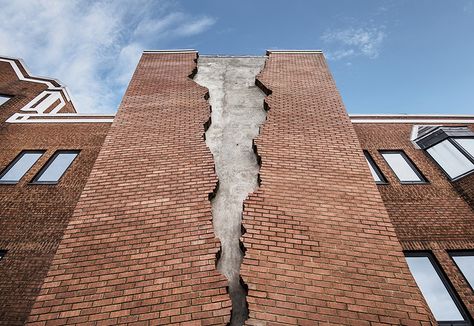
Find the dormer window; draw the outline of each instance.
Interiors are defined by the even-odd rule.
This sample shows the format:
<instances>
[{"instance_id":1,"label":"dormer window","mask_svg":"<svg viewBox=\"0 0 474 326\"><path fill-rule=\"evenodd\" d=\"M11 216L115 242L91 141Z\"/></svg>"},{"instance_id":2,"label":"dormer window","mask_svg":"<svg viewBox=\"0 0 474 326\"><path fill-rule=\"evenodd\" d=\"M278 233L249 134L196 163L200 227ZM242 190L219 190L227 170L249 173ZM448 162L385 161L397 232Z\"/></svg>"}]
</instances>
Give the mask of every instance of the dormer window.
<instances>
[{"instance_id":1,"label":"dormer window","mask_svg":"<svg viewBox=\"0 0 474 326\"><path fill-rule=\"evenodd\" d=\"M466 127L451 127L433 126L429 128L421 128L418 130L422 131L414 141L420 148L425 150L436 162L443 170L450 180L456 180L464 176L474 172L474 132Z\"/></svg>"}]
</instances>

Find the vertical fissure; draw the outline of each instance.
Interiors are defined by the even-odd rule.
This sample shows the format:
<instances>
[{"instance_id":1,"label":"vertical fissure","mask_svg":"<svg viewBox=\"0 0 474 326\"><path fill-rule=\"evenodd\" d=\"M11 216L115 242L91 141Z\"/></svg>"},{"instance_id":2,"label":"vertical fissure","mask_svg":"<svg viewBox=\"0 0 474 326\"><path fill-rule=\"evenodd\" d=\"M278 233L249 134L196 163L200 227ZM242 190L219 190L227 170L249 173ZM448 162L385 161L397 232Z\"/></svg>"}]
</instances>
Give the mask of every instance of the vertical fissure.
<instances>
[{"instance_id":1,"label":"vertical fissure","mask_svg":"<svg viewBox=\"0 0 474 326\"><path fill-rule=\"evenodd\" d=\"M219 180L219 186L211 198L214 230L221 243L221 251L216 255L217 263L217 269L228 279L228 290L232 303L231 325L242 325L248 317L247 288L240 275L240 268L246 248L240 239L245 230L242 224L243 203L247 196L259 187L259 164L257 156L254 151L253 139L258 136L260 125L266 120L266 112L263 105L265 94L255 84L256 76L263 68L265 61L265 57L200 57L198 61L198 70L194 78L196 82L209 90L209 102L212 108L211 117L211 123L205 133L206 143L213 155L215 164L216 173Z\"/></svg>"}]
</instances>

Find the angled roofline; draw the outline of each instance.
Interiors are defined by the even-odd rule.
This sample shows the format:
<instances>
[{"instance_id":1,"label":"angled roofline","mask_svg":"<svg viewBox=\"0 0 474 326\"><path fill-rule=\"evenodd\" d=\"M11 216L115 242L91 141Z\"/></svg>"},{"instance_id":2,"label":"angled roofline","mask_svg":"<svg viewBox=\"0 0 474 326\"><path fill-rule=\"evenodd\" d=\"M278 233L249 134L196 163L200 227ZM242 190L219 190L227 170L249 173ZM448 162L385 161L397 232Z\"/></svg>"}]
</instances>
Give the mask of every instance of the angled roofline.
<instances>
[{"instance_id":1,"label":"angled roofline","mask_svg":"<svg viewBox=\"0 0 474 326\"><path fill-rule=\"evenodd\" d=\"M0 61L9 63L17 76L19 80L23 80L36 83L41 83L47 85L49 89L54 90L62 91L64 93L66 100L70 101L75 111L76 110L71 100L67 86L57 79L53 78L40 76L36 76L31 73L23 59L19 58L11 57L3 55L0 55ZM27 75L23 74L22 69Z\"/></svg>"}]
</instances>

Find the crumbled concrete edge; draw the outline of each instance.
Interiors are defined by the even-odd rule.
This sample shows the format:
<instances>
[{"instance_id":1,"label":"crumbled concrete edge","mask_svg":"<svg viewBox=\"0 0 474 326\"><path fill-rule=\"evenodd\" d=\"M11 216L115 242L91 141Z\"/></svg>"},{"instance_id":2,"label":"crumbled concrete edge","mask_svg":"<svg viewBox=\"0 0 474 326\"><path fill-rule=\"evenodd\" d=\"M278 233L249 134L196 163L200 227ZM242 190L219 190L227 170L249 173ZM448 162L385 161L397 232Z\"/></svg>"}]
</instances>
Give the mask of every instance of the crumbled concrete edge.
<instances>
[{"instance_id":1,"label":"crumbled concrete edge","mask_svg":"<svg viewBox=\"0 0 474 326\"><path fill-rule=\"evenodd\" d=\"M210 104L215 106L216 112L212 112L212 116L205 125L205 129L209 130L207 145L214 156L214 163L219 182L214 191L209 197L213 206L213 219L215 232L221 243L221 248L216 255L216 267L229 281L228 292L233 304L230 325L243 325L248 318L248 304L247 300L248 288L240 274L240 267L244 258L246 249L242 241L242 235L246 232L242 223L243 203L249 195L257 190L260 185L259 175L261 159L256 151L254 140L259 135L261 125L266 121L266 114L265 105L261 102L266 94L256 85L255 78L261 71L266 61L261 57L255 61L248 61L242 58L227 58L222 59L210 58L204 59L200 71L207 71L196 77L195 81L202 86L208 88L211 98ZM243 62L234 62L234 60L243 60ZM224 187L219 191L218 185Z\"/></svg>"},{"instance_id":2,"label":"crumbled concrete edge","mask_svg":"<svg viewBox=\"0 0 474 326\"><path fill-rule=\"evenodd\" d=\"M188 77L192 82L205 89L205 92L202 98L207 102L209 111L208 115L208 119L203 123L203 132L202 137L204 144L206 141L206 134L212 123L212 107L209 102L210 95L209 94L209 89L199 84L194 80L198 72L198 62L199 56L197 53L194 62L195 65ZM219 187L219 182L216 171L214 159L212 160L214 164L212 165L213 173L216 179L214 187L211 192L207 194L210 205L212 209L212 200L216 195L218 191ZM222 248L221 242L216 236L214 239L217 247L219 248L215 254L215 266L217 266L218 261L221 254ZM228 326L231 322L231 318L232 310L230 310L230 314L228 313L227 317L224 317L224 321ZM208 151L209 155L213 158L213 154L212 153L206 144L205 144ZM230 293L227 285L225 289L228 295ZM213 222L211 214L211 219L208 221L212 224ZM231 301L229 296L229 306L231 306Z\"/></svg>"},{"instance_id":3,"label":"crumbled concrete edge","mask_svg":"<svg viewBox=\"0 0 474 326\"><path fill-rule=\"evenodd\" d=\"M263 164L263 160L261 156L258 151L258 146L256 141L260 136L265 125L268 120L268 111L270 111L270 107L267 100L270 95L272 94L272 90L267 87L263 82L260 77L265 69L268 61L268 57L264 66L260 72L255 79L255 84L265 95L263 102L263 107L265 111L265 121L260 125L259 130L258 136L252 140L252 148L254 153L256 157L259 168L259 172L257 177L258 187L254 192L248 194L247 199L243 202L242 217L242 233L241 242L244 254L244 260L245 258L245 253L247 250L243 241L243 237L246 232L245 225L244 227L245 222L244 218L245 214L246 202L250 197L258 192L262 186L263 182L260 172ZM250 307L247 300L248 314L246 321L244 325L254 325L255 320L249 323L246 323L250 321ZM245 286L248 297L249 288L242 278L242 282Z\"/></svg>"}]
</instances>

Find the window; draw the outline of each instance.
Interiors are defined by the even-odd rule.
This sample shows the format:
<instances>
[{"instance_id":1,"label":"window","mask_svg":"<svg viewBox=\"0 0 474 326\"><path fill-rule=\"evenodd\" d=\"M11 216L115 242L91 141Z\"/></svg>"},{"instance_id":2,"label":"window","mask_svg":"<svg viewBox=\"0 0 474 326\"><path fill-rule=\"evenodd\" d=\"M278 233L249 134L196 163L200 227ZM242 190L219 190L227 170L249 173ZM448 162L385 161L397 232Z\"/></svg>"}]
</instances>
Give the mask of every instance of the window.
<instances>
[{"instance_id":1,"label":"window","mask_svg":"<svg viewBox=\"0 0 474 326\"><path fill-rule=\"evenodd\" d=\"M460 251L458 252L451 252L450 254L452 258L464 277L473 290L474 288L474 251Z\"/></svg>"},{"instance_id":2,"label":"window","mask_svg":"<svg viewBox=\"0 0 474 326\"><path fill-rule=\"evenodd\" d=\"M0 175L0 183L9 184L15 184L26 174L39 158L43 155L44 151L22 151L9 165Z\"/></svg>"},{"instance_id":3,"label":"window","mask_svg":"<svg viewBox=\"0 0 474 326\"><path fill-rule=\"evenodd\" d=\"M418 170L410 159L406 155L403 151L381 151L381 154L385 160L397 177L401 183L406 183L410 184L415 183L425 183L426 180Z\"/></svg>"},{"instance_id":4,"label":"window","mask_svg":"<svg viewBox=\"0 0 474 326\"><path fill-rule=\"evenodd\" d=\"M428 154L432 157L445 172L449 177L450 179L454 179L466 174L473 170L474 170L474 163L469 160L450 139L447 139L427 149Z\"/></svg>"},{"instance_id":5,"label":"window","mask_svg":"<svg viewBox=\"0 0 474 326\"><path fill-rule=\"evenodd\" d=\"M444 276L434 258L430 253L416 252L406 253L406 259L410 270L413 276L436 320L442 325L470 325L467 315L456 296L452 288Z\"/></svg>"},{"instance_id":6,"label":"window","mask_svg":"<svg viewBox=\"0 0 474 326\"><path fill-rule=\"evenodd\" d=\"M371 173L373 177L376 184L385 184L388 182L387 181L371 156L368 151L364 151L364 154Z\"/></svg>"},{"instance_id":7,"label":"window","mask_svg":"<svg viewBox=\"0 0 474 326\"><path fill-rule=\"evenodd\" d=\"M0 260L2 260L2 259L5 255L6 254L6 250L0 250Z\"/></svg>"},{"instance_id":8,"label":"window","mask_svg":"<svg viewBox=\"0 0 474 326\"><path fill-rule=\"evenodd\" d=\"M0 93L0 106L7 102L11 97L10 96L2 95Z\"/></svg>"},{"instance_id":9,"label":"window","mask_svg":"<svg viewBox=\"0 0 474 326\"><path fill-rule=\"evenodd\" d=\"M417 135L413 141L419 148L424 149L446 174L450 180L454 180L463 177L468 174L474 172L474 132L465 126L414 126L413 133Z\"/></svg>"},{"instance_id":10,"label":"window","mask_svg":"<svg viewBox=\"0 0 474 326\"><path fill-rule=\"evenodd\" d=\"M36 177L34 178L33 183L42 184L56 184L77 156L80 151L57 151L48 161L44 167L40 171Z\"/></svg>"},{"instance_id":11,"label":"window","mask_svg":"<svg viewBox=\"0 0 474 326\"><path fill-rule=\"evenodd\" d=\"M474 138L454 138L455 142L461 146L461 148L465 151L465 155L466 154L472 158L474 158Z\"/></svg>"}]
</instances>

